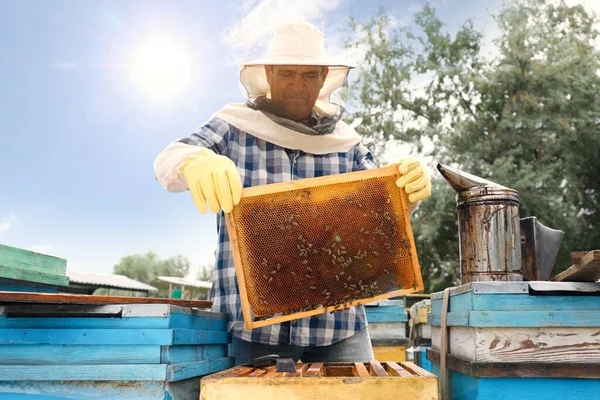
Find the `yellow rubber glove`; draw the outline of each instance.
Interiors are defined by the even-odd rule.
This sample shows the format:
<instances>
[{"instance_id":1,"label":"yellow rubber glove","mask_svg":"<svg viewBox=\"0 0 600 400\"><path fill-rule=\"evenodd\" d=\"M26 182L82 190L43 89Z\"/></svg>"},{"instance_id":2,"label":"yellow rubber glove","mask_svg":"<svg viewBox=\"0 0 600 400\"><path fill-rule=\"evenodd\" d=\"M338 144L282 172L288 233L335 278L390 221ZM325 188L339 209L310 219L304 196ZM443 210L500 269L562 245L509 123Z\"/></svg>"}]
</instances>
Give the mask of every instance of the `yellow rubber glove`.
<instances>
[{"instance_id":1,"label":"yellow rubber glove","mask_svg":"<svg viewBox=\"0 0 600 400\"><path fill-rule=\"evenodd\" d=\"M398 164L398 171L402 176L397 180L396 185L400 188L404 188L407 194L410 203L415 203L431 196L431 181L425 169L417 159L413 158L405 158L394 164Z\"/></svg>"},{"instance_id":2,"label":"yellow rubber glove","mask_svg":"<svg viewBox=\"0 0 600 400\"><path fill-rule=\"evenodd\" d=\"M179 172L186 180L194 201L197 207L202 214L207 213L207 202L212 212L217 213L222 209L226 213L231 212L234 206L238 204L241 198L242 188L241 178L233 161L224 156L218 155L208 149L202 149L199 153L186 158L179 168Z\"/></svg>"}]
</instances>

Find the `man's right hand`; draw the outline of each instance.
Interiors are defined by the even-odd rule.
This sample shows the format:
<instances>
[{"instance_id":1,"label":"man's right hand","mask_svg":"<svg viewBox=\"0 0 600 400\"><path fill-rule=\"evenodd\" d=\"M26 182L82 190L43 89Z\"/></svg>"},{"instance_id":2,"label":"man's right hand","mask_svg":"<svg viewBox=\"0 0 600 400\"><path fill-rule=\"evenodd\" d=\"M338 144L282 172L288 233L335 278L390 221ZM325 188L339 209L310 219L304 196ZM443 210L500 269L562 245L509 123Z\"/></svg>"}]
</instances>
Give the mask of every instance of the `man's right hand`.
<instances>
[{"instance_id":1,"label":"man's right hand","mask_svg":"<svg viewBox=\"0 0 600 400\"><path fill-rule=\"evenodd\" d=\"M218 155L208 149L201 149L199 153L194 155L188 156L179 168L179 172L186 180L190 191L197 207L202 214L206 213L208 209L207 204L212 212L217 213L222 209L226 213L231 212L234 206L238 204L241 198L242 188L241 178L233 161L224 156Z\"/></svg>"}]
</instances>

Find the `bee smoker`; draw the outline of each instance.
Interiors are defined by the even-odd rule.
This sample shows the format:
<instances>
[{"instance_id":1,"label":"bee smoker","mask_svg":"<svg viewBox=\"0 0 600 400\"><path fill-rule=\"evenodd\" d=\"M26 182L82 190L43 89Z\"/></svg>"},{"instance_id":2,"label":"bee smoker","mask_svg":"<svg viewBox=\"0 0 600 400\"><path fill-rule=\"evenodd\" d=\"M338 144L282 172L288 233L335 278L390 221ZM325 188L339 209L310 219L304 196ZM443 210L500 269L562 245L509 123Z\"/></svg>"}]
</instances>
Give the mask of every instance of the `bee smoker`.
<instances>
[{"instance_id":1,"label":"bee smoker","mask_svg":"<svg viewBox=\"0 0 600 400\"><path fill-rule=\"evenodd\" d=\"M503 281L548 280L563 236L564 232L545 227L534 217L519 219L519 195L517 191L439 163L437 169L457 193L456 199L458 216L461 284L477 281Z\"/></svg>"}]
</instances>

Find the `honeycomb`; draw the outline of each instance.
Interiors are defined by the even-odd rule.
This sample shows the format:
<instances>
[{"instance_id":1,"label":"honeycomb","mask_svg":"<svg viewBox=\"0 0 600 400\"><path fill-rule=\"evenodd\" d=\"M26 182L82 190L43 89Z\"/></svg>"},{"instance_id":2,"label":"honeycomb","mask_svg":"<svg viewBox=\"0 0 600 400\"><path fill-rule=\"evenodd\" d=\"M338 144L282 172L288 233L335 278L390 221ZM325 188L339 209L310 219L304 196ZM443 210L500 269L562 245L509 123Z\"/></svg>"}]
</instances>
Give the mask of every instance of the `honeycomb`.
<instances>
[{"instance_id":1,"label":"honeycomb","mask_svg":"<svg viewBox=\"0 0 600 400\"><path fill-rule=\"evenodd\" d=\"M368 298L401 289L422 290L422 282L412 235L405 212L404 193L394 185L397 177L389 174L360 180L305 187L252 196L244 196L228 218L237 240L232 241L233 250L238 252L243 274L237 278L244 280L249 304L256 320L280 314L285 315L327 307L342 309L352 301ZM319 178L310 181L318 182Z\"/></svg>"}]
</instances>

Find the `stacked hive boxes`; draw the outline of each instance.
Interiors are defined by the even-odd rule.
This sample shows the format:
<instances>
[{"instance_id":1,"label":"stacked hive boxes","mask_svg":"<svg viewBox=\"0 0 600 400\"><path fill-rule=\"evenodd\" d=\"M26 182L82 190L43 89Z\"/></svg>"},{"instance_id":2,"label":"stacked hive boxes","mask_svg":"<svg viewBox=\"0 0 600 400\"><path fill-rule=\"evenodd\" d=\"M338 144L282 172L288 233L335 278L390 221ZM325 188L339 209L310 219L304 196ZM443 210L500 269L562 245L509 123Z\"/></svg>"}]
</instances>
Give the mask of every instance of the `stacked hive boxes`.
<instances>
[{"instance_id":1,"label":"stacked hive boxes","mask_svg":"<svg viewBox=\"0 0 600 400\"><path fill-rule=\"evenodd\" d=\"M449 304L447 316L447 343L446 360L451 398L470 399L513 399L522 398L567 399L596 398L600 392L600 283L500 282L475 282L454 288L449 291ZM433 373L440 374L442 342L441 337L443 292L432 294L432 312L429 317L429 322L432 326L432 349L427 351L427 358L433 363Z\"/></svg>"},{"instance_id":2,"label":"stacked hive boxes","mask_svg":"<svg viewBox=\"0 0 600 400\"><path fill-rule=\"evenodd\" d=\"M406 361L406 348L408 344L408 340L406 334L406 324L408 320L408 315L405 310L403 300L385 300L366 304L366 311L369 331L373 348L375 359L379 361L388 361L393 362L402 361Z\"/></svg>"},{"instance_id":3,"label":"stacked hive boxes","mask_svg":"<svg viewBox=\"0 0 600 400\"><path fill-rule=\"evenodd\" d=\"M199 377L231 367L234 363L227 355L228 336L225 315L165 304L143 304L95 306L87 305L54 305L42 304L20 305L0 305L0 398L35 397L41 394L55 398L80 399L114 398L125 399L199 399Z\"/></svg>"},{"instance_id":4,"label":"stacked hive boxes","mask_svg":"<svg viewBox=\"0 0 600 400\"><path fill-rule=\"evenodd\" d=\"M410 346L412 347L414 356L414 362L421 367L431 372L431 363L426 358L426 349L431 348L431 326L427 324L427 316L431 311L431 300L423 300L414 304L410 309L409 332Z\"/></svg>"},{"instance_id":5,"label":"stacked hive boxes","mask_svg":"<svg viewBox=\"0 0 600 400\"><path fill-rule=\"evenodd\" d=\"M41 254L8 246L0 245L0 291L37 292L54 293L58 293L58 286L68 286L69 279L66 275L66 260L59 258Z\"/></svg>"}]
</instances>

